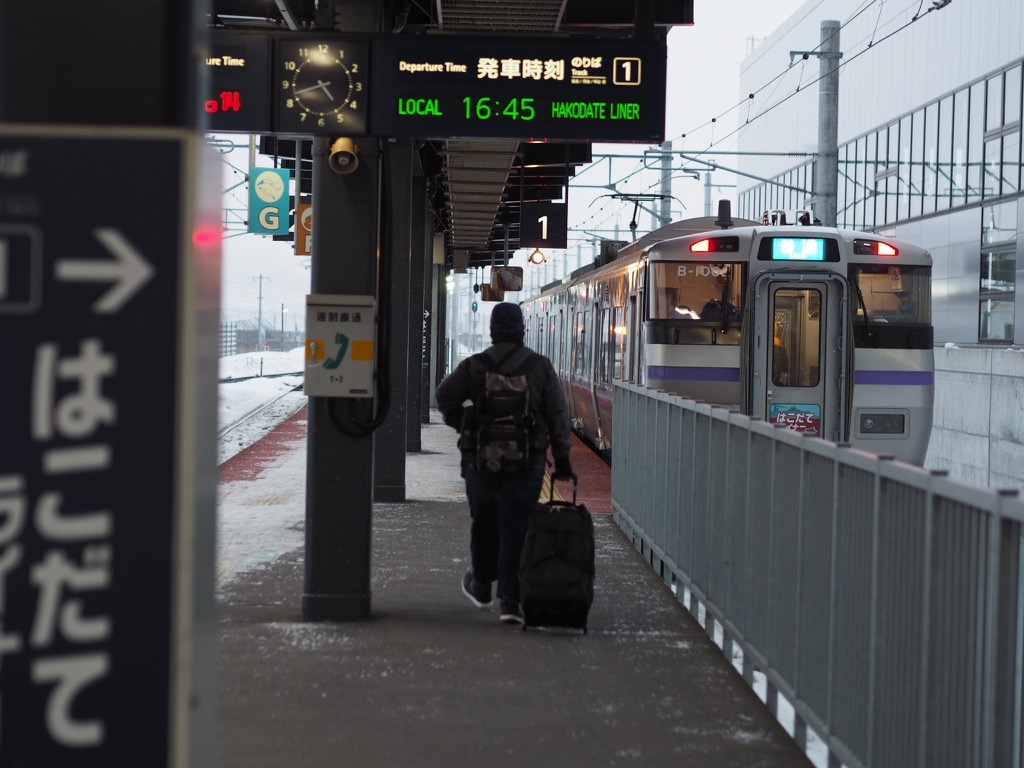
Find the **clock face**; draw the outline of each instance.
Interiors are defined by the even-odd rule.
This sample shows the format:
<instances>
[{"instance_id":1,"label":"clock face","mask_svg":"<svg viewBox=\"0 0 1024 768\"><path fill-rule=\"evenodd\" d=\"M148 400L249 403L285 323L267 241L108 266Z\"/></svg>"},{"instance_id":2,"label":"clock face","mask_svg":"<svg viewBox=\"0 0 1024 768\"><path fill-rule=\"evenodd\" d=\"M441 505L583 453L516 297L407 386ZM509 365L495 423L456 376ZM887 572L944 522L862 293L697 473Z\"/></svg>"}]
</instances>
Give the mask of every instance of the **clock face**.
<instances>
[{"instance_id":1,"label":"clock face","mask_svg":"<svg viewBox=\"0 0 1024 768\"><path fill-rule=\"evenodd\" d=\"M346 135L362 135L366 132L364 79L368 54L368 42L341 38L312 38L298 37L294 39L283 38L279 44L275 93L275 132L280 133Z\"/></svg>"}]
</instances>

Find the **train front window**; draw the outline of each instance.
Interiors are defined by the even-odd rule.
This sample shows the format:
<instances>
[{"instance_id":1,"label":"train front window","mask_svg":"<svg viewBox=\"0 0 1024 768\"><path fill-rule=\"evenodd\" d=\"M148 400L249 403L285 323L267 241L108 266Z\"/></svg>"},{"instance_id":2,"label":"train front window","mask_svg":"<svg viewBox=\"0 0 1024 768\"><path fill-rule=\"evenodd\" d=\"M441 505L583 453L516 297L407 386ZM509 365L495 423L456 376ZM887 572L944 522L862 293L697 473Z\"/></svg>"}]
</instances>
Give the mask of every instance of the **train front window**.
<instances>
[{"instance_id":1,"label":"train front window","mask_svg":"<svg viewBox=\"0 0 1024 768\"><path fill-rule=\"evenodd\" d=\"M931 271L929 267L870 264L872 265L852 265L850 278L855 290L856 302L856 318L859 323L890 325L931 325L931 300L930 283Z\"/></svg>"},{"instance_id":2,"label":"train front window","mask_svg":"<svg viewBox=\"0 0 1024 768\"><path fill-rule=\"evenodd\" d=\"M741 290L744 280L743 265L736 263L681 262L653 262L650 266L651 283L649 293L651 300L651 319L666 320L699 320L720 322L724 319L736 322L740 321L741 303Z\"/></svg>"}]
</instances>

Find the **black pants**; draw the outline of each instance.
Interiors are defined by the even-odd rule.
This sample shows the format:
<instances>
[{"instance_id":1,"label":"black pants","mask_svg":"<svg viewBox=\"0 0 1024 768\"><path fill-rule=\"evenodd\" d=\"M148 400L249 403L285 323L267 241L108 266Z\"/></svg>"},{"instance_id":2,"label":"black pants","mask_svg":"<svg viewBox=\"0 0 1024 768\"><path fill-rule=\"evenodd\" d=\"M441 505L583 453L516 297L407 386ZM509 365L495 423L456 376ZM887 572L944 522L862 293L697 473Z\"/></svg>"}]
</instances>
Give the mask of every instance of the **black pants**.
<instances>
[{"instance_id":1,"label":"black pants","mask_svg":"<svg viewBox=\"0 0 1024 768\"><path fill-rule=\"evenodd\" d=\"M470 545L473 573L476 581L486 584L498 580L497 597L519 598L519 562L528 524L529 514L538 501L544 477L544 465L540 464L524 472L512 474L481 471L469 464L463 469L471 518Z\"/></svg>"}]
</instances>

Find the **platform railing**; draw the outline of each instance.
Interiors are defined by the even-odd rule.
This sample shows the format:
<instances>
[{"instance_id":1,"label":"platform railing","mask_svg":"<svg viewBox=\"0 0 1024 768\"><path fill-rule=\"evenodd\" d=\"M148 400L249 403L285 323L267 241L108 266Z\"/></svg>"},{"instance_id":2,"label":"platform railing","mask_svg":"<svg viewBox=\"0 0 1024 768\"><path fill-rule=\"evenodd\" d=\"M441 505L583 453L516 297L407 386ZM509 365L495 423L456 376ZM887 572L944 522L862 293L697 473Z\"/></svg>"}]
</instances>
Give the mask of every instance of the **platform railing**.
<instances>
[{"instance_id":1,"label":"platform railing","mask_svg":"<svg viewBox=\"0 0 1024 768\"><path fill-rule=\"evenodd\" d=\"M723 409L616 381L614 393L612 504L617 523L695 615L705 615L704 625L730 659L742 655L742 674L752 685L758 672L766 676L766 703L776 712L780 694L794 707L793 737L806 749L808 725L827 746L829 765L874 768L1022 768L1022 651L1024 636L1022 540L1024 508L1015 491L998 492L954 482L944 475L756 421Z\"/></svg>"}]
</instances>

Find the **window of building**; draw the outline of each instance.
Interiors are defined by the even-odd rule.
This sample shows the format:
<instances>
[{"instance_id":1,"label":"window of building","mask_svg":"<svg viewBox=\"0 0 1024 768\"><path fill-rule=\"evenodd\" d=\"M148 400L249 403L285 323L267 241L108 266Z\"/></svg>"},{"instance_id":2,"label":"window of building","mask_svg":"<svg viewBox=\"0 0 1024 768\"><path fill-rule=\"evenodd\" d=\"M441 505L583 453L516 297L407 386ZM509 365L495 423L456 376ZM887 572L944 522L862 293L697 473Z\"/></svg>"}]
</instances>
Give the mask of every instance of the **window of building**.
<instances>
[{"instance_id":1,"label":"window of building","mask_svg":"<svg viewBox=\"0 0 1024 768\"><path fill-rule=\"evenodd\" d=\"M938 162L939 150L938 146L939 102L927 106L924 111L923 145L922 213L926 215L935 212L938 189Z\"/></svg>"},{"instance_id":2,"label":"window of building","mask_svg":"<svg viewBox=\"0 0 1024 768\"><path fill-rule=\"evenodd\" d=\"M909 115L902 118L899 123L898 142L898 185L897 189L898 197L896 215L891 221L897 221L909 218L911 207L911 199L914 192L913 175L912 132L912 117Z\"/></svg>"},{"instance_id":3,"label":"window of building","mask_svg":"<svg viewBox=\"0 0 1024 768\"><path fill-rule=\"evenodd\" d=\"M921 216L924 210L924 199L926 194L924 176L926 159L925 154L925 116L924 111L920 110L911 115L911 154L909 159L910 189L910 211L909 216L913 218Z\"/></svg>"},{"instance_id":4,"label":"window of building","mask_svg":"<svg viewBox=\"0 0 1024 768\"><path fill-rule=\"evenodd\" d=\"M1014 314L1015 292L1017 224L1017 202L1012 202L984 207L981 238L982 246L980 262L979 315L979 341L1012 342L1014 338Z\"/></svg>"},{"instance_id":5,"label":"window of building","mask_svg":"<svg viewBox=\"0 0 1024 768\"><path fill-rule=\"evenodd\" d=\"M952 96L948 96L941 101L938 106L938 143L936 161L936 179L935 202L937 211L942 211L950 208L953 186L953 154L952 150L953 132L953 112L954 100Z\"/></svg>"},{"instance_id":6,"label":"window of building","mask_svg":"<svg viewBox=\"0 0 1024 768\"><path fill-rule=\"evenodd\" d=\"M983 196L985 182L982 173L984 166L983 127L985 103L985 82L975 83L970 89L969 104L968 131L967 135L968 143L966 164L967 168L967 190L966 203L979 202Z\"/></svg>"},{"instance_id":7,"label":"window of building","mask_svg":"<svg viewBox=\"0 0 1024 768\"><path fill-rule=\"evenodd\" d=\"M952 132L952 166L951 189L952 196L951 203L953 207L961 206L966 202L968 173L967 167L968 147L968 140L969 92L964 88L953 95Z\"/></svg>"}]
</instances>

